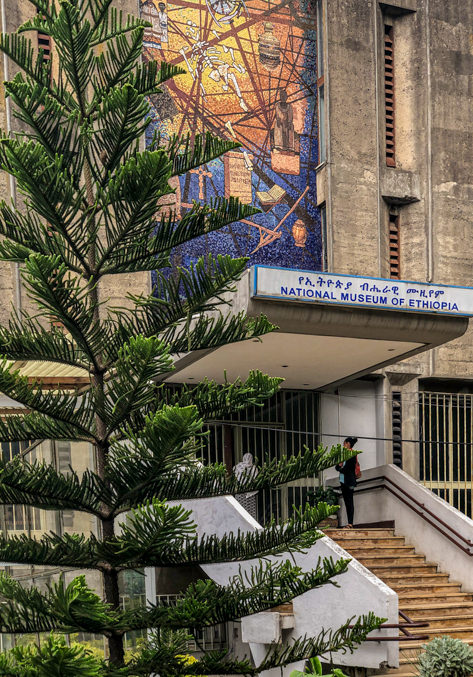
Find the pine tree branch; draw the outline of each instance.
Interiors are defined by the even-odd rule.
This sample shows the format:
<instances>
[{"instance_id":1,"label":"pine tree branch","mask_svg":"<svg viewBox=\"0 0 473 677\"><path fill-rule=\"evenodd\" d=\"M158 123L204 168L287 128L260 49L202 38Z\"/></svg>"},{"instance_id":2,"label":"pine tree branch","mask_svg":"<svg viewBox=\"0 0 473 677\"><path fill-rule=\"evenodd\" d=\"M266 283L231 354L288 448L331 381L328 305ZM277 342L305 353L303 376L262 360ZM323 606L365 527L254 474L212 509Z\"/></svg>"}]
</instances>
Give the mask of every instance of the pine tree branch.
<instances>
[{"instance_id":1,"label":"pine tree branch","mask_svg":"<svg viewBox=\"0 0 473 677\"><path fill-rule=\"evenodd\" d=\"M65 265L61 263L58 258L34 255L27 261L23 277L28 294L51 321L60 320L77 345L87 356L96 371L100 371L100 366L97 361L96 348L102 344L102 328L94 320L94 312L97 306L91 299L89 293L90 285L86 285L84 279L70 274Z\"/></svg>"},{"instance_id":2,"label":"pine tree branch","mask_svg":"<svg viewBox=\"0 0 473 677\"><path fill-rule=\"evenodd\" d=\"M48 464L37 462L29 463L21 459L16 459L8 463L0 462L0 504L23 504L49 510L72 509L90 513L99 517L103 516L103 505L110 502L110 494L105 484L98 475L88 470L83 473L81 478L72 470L66 475L57 472L53 467Z\"/></svg>"},{"instance_id":3,"label":"pine tree branch","mask_svg":"<svg viewBox=\"0 0 473 677\"><path fill-rule=\"evenodd\" d=\"M79 21L81 9L71 3L62 3L57 17L54 24L53 36L60 56L62 68L71 87L76 96L79 109L83 116L87 116L86 95L86 90L92 75L95 58L91 45L92 35L92 29L88 20Z\"/></svg>"},{"instance_id":4,"label":"pine tree branch","mask_svg":"<svg viewBox=\"0 0 473 677\"><path fill-rule=\"evenodd\" d=\"M149 296L134 296L130 297L135 304L133 311L117 309L115 322L110 322L109 334L115 334L117 345L138 333L146 336L161 335L166 331L183 321L188 322L189 334L192 327L192 321L202 314L213 310L225 301L224 295L235 290L235 282L239 279L246 268L247 259L233 259L229 256L219 256L215 258L211 255L200 259L188 269L178 268L174 277L168 278L158 272L154 294Z\"/></svg>"},{"instance_id":5,"label":"pine tree branch","mask_svg":"<svg viewBox=\"0 0 473 677\"><path fill-rule=\"evenodd\" d=\"M173 369L172 359L169 354L169 349L165 344L155 337L147 338L138 336L122 346L114 366L113 375L107 385L104 416L104 421L107 425L107 438L121 426L127 424L134 413L150 407L156 398L150 383Z\"/></svg>"},{"instance_id":6,"label":"pine tree branch","mask_svg":"<svg viewBox=\"0 0 473 677\"><path fill-rule=\"evenodd\" d=\"M122 265L129 265L129 256L142 264L135 270L152 269L157 269L155 264L153 268L144 268L144 261L151 262L152 258L169 253L171 249L202 235L219 230L228 225L254 215L258 210L242 203L236 198L217 198L205 205L196 203L178 220L174 212L163 214L156 227L155 218L156 202L154 202L150 220L139 223L134 229L122 232L128 246L126 252L119 247L110 248L108 252L108 262L106 266L99 265L99 269L103 268L103 274L114 274L122 271ZM166 192L158 197L173 194L168 187Z\"/></svg>"},{"instance_id":7,"label":"pine tree branch","mask_svg":"<svg viewBox=\"0 0 473 677\"><path fill-rule=\"evenodd\" d=\"M176 467L195 466L195 456L202 446L202 422L195 406L179 407L166 405L145 419L145 426L136 433L128 428L129 441L122 444L114 443L109 454L106 477L116 496L116 504L121 505L127 502L129 496L135 494L138 488L149 481L150 476L140 474L132 480L127 469L135 465L145 467L150 471L167 475L174 472Z\"/></svg>"},{"instance_id":8,"label":"pine tree branch","mask_svg":"<svg viewBox=\"0 0 473 677\"><path fill-rule=\"evenodd\" d=\"M32 439L80 440L90 442L94 442L95 438L92 431L88 431L70 421L62 421L57 418L37 413L29 413L22 415L10 415L0 420L0 440L5 442L17 440L20 441L28 441Z\"/></svg>"},{"instance_id":9,"label":"pine tree branch","mask_svg":"<svg viewBox=\"0 0 473 677\"><path fill-rule=\"evenodd\" d=\"M48 330L43 327L37 318L32 318L22 314L21 316L15 315L10 319L7 327L0 327L0 354L12 360L30 361L34 360L54 362L68 365L89 371L90 365L86 355L78 347L63 331L54 327Z\"/></svg>"},{"instance_id":10,"label":"pine tree branch","mask_svg":"<svg viewBox=\"0 0 473 677\"><path fill-rule=\"evenodd\" d=\"M273 489L285 483L312 476L354 455L353 451L336 446L329 451L321 445L315 451L305 447L304 451L288 458L272 459L268 456L261 465L257 476L252 472L237 479L234 475L229 477L227 469L222 463L199 467L186 461L186 457L181 453L180 465L170 470L162 467L162 459L154 452L146 454L129 452L127 457L120 453L112 454L110 461L110 477L116 492L117 498L114 508L117 512L122 512L154 498L161 500L184 500L225 495L234 495L256 491Z\"/></svg>"},{"instance_id":11,"label":"pine tree branch","mask_svg":"<svg viewBox=\"0 0 473 677\"><path fill-rule=\"evenodd\" d=\"M150 62L142 63L138 65L130 76L129 82L138 93L147 96L160 92L159 86L168 80L182 74L188 73L185 69L163 61L159 65L155 60Z\"/></svg>"},{"instance_id":12,"label":"pine tree branch","mask_svg":"<svg viewBox=\"0 0 473 677\"><path fill-rule=\"evenodd\" d=\"M160 501L154 501L131 511L127 518L127 522L123 524L121 533L114 538L98 546L99 557L118 568L167 567L199 565L224 562L234 562L261 558L271 555L305 551L324 535L317 527L320 521L338 512L338 506L332 507L323 503L297 511L291 519L279 525L273 523L258 531L247 533L242 532L230 533L221 538L214 535L194 536L194 525L189 521L190 513L179 506L170 506Z\"/></svg>"},{"instance_id":13,"label":"pine tree branch","mask_svg":"<svg viewBox=\"0 0 473 677\"><path fill-rule=\"evenodd\" d=\"M86 394L82 396L81 402L77 402L77 396L69 393L42 390L40 382L31 384L26 376L21 376L19 370L13 370L13 366L4 358L0 363L0 391L23 405L27 408L43 415L61 425L69 427L72 432L88 439L93 438L94 408L93 399Z\"/></svg>"},{"instance_id":14,"label":"pine tree branch","mask_svg":"<svg viewBox=\"0 0 473 677\"><path fill-rule=\"evenodd\" d=\"M113 40L107 41L107 49L96 58L96 75L92 80L96 98L104 100L104 90L109 94L121 87L130 87L129 80L136 66L137 59L141 56L144 28L142 24L136 26L128 32L122 32ZM144 111L146 115L149 110L149 103ZM90 109L95 113L93 101Z\"/></svg>"},{"instance_id":15,"label":"pine tree branch","mask_svg":"<svg viewBox=\"0 0 473 677\"><path fill-rule=\"evenodd\" d=\"M124 85L110 90L108 96L100 102L96 115L97 129L92 137L92 148L94 152L94 157L98 160L94 175L100 186L104 187L110 176L127 157L127 153L132 152L136 146L137 134L143 134L149 124L149 120L145 119L149 111L149 105L144 97L137 93L131 85Z\"/></svg>"},{"instance_id":16,"label":"pine tree branch","mask_svg":"<svg viewBox=\"0 0 473 677\"><path fill-rule=\"evenodd\" d=\"M45 88L37 84L25 81L21 73L15 76L14 80L6 84L6 91L15 104L13 111L16 118L28 125L31 129L30 136L38 142L45 148L52 159L58 154L64 158L64 166L69 169L70 175L75 182L75 186L79 189L79 182L77 178L81 173L83 157L78 126L78 111L67 112Z\"/></svg>"},{"instance_id":17,"label":"pine tree branch","mask_svg":"<svg viewBox=\"0 0 473 677\"><path fill-rule=\"evenodd\" d=\"M147 233L155 212L158 199L168 192L167 182L170 175L170 167L168 159L163 151L157 151L153 153L139 153L135 154L119 167L113 178L109 180L107 190L101 192L98 198L106 220L105 232L106 244L102 247L98 241L99 257L96 268L96 274L100 273L109 257L117 248L126 246L129 240L133 241L141 232L144 226Z\"/></svg>"},{"instance_id":18,"label":"pine tree branch","mask_svg":"<svg viewBox=\"0 0 473 677\"><path fill-rule=\"evenodd\" d=\"M60 536L53 533L43 535L40 539L31 538L24 534L7 537L0 536L0 556L3 562L19 564L46 566L79 568L84 569L94 569L99 568L100 561L97 552L97 540L93 536L87 540L84 535L74 534L64 534Z\"/></svg>"},{"instance_id":19,"label":"pine tree branch","mask_svg":"<svg viewBox=\"0 0 473 677\"><path fill-rule=\"evenodd\" d=\"M35 55L31 41L18 33L0 35L0 51L8 56L26 75L31 81L49 90L49 92L58 102L63 107L70 112L77 109L77 104L69 91L60 87L56 82L52 81L51 74L51 62L45 62L41 53Z\"/></svg>"},{"instance_id":20,"label":"pine tree branch","mask_svg":"<svg viewBox=\"0 0 473 677\"><path fill-rule=\"evenodd\" d=\"M165 403L171 406L185 407L192 405L196 407L201 418L207 421L218 419L224 419L229 420L232 415L249 406L262 407L268 399L274 396L283 380L277 377L271 377L257 370L251 370L245 380L239 378L232 382L225 381L222 385L206 378L196 385L183 384L178 390L171 390L165 385L161 385L156 391L156 409Z\"/></svg>"},{"instance_id":21,"label":"pine tree branch","mask_svg":"<svg viewBox=\"0 0 473 677\"><path fill-rule=\"evenodd\" d=\"M173 135L167 145L167 152L173 165L173 176L180 176L195 168L206 164L220 157L225 153L240 147L239 143L216 137L209 132L202 134L196 134L192 136L188 133L185 137ZM150 148L158 147L162 142L159 136L150 144ZM254 213L260 212L256 209Z\"/></svg>"},{"instance_id":22,"label":"pine tree branch","mask_svg":"<svg viewBox=\"0 0 473 677\"><path fill-rule=\"evenodd\" d=\"M124 15L123 11L111 6L111 0L89 0L84 6L84 11L86 14L90 7L94 21L92 25L93 35L90 46L95 47L103 43L107 43L111 41L115 38L128 32L132 31L141 26L147 26L148 22L144 21L132 14L128 14ZM123 19L126 15L126 21Z\"/></svg>"},{"instance_id":23,"label":"pine tree branch","mask_svg":"<svg viewBox=\"0 0 473 677\"><path fill-rule=\"evenodd\" d=\"M159 671L160 677L175 677L188 675L190 669L195 676L212 674L225 675L244 675L250 677L257 677L262 671L286 666L297 661L305 660L315 656L321 656L330 659L333 653L353 653L372 631L378 628L385 621L371 613L356 619L348 619L345 624L335 631L331 630L323 630L314 638L303 637L280 647L271 647L263 661L256 666L246 659L238 660L227 650L208 651L198 660L189 665L184 662L182 657L185 653L184 636L179 636L180 642L171 643L165 635L164 641L158 636L148 643L143 652L141 658L129 664L129 674L147 675L146 666Z\"/></svg>"},{"instance_id":24,"label":"pine tree branch","mask_svg":"<svg viewBox=\"0 0 473 677\"><path fill-rule=\"evenodd\" d=\"M42 145L32 141L23 142L15 139L2 138L0 145L0 167L16 178L20 189L25 194L27 207L41 216L47 223L50 231L63 237L68 246L85 271L90 272L83 251L86 240L84 235L78 228L76 240L69 232L69 228L77 216L83 200L82 190L77 191L64 166L62 158L57 156L52 160Z\"/></svg>"},{"instance_id":25,"label":"pine tree branch","mask_svg":"<svg viewBox=\"0 0 473 677\"><path fill-rule=\"evenodd\" d=\"M227 313L200 314L197 319L192 321L190 327L181 322L177 327L171 327L162 334L162 338L169 346L172 353L177 354L200 350L214 349L226 345L257 338L273 331L276 327L263 315L253 318L248 318L244 312L234 314L231 312Z\"/></svg>"},{"instance_id":26,"label":"pine tree branch","mask_svg":"<svg viewBox=\"0 0 473 677\"><path fill-rule=\"evenodd\" d=\"M0 243L0 258L4 260L25 263L31 255L36 253L45 256L59 257L72 271L81 272L80 263L73 249L54 231L45 226L30 212L26 214L15 212L3 201L0 205L0 235L6 237Z\"/></svg>"},{"instance_id":27,"label":"pine tree branch","mask_svg":"<svg viewBox=\"0 0 473 677\"><path fill-rule=\"evenodd\" d=\"M386 619L377 617L371 612L366 615L358 617L355 622L353 617L349 619L338 630L322 630L317 637L311 638L304 637L296 640L288 646L271 648L262 663L255 668L256 675L265 670L284 666L300 660L305 660L314 656L319 656L329 659L333 653L340 652L344 654L348 652L353 653L359 645L365 641L368 634L374 630L378 629Z\"/></svg>"},{"instance_id":28,"label":"pine tree branch","mask_svg":"<svg viewBox=\"0 0 473 677\"><path fill-rule=\"evenodd\" d=\"M214 581L201 579L189 585L182 597L177 598L173 605L158 604L146 609L137 609L124 612L122 618L123 628L134 630L145 628L201 628L234 620L263 611L288 602L294 598L314 588L329 583L337 585L332 579L345 572L349 561L341 559L336 562L329 558L317 561L315 569L306 573L288 561L280 564L263 563L235 576L227 586L218 585Z\"/></svg>"},{"instance_id":29,"label":"pine tree branch","mask_svg":"<svg viewBox=\"0 0 473 677\"><path fill-rule=\"evenodd\" d=\"M48 632L54 630L62 632L85 632L100 633L108 636L112 633L119 622L119 615L111 610L109 606L103 603L99 597L87 587L84 576L76 577L67 587L62 578L58 582L47 588L47 592L42 593L36 588L25 588L17 581L1 573L0 576L0 632L27 633Z\"/></svg>"}]
</instances>

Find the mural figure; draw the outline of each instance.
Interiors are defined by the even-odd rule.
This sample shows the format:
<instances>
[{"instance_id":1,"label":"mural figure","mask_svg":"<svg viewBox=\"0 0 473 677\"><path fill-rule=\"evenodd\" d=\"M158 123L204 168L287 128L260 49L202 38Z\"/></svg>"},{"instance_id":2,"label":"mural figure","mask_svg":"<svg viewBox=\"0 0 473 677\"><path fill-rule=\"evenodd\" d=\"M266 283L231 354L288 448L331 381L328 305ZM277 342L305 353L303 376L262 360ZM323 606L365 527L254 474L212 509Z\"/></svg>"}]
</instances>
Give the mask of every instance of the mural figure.
<instances>
[{"instance_id":1,"label":"mural figure","mask_svg":"<svg viewBox=\"0 0 473 677\"><path fill-rule=\"evenodd\" d=\"M146 0L141 6L141 14L143 19L151 23L151 27L146 27L144 30L144 39L145 43L149 43L152 45L159 45L161 36L159 14L153 0Z\"/></svg>"},{"instance_id":2,"label":"mural figure","mask_svg":"<svg viewBox=\"0 0 473 677\"><path fill-rule=\"evenodd\" d=\"M190 135L191 143L196 134L208 131L220 138L237 141L241 147L180 178L175 200L182 216L195 201L208 201L220 195L239 197L243 203L256 205L262 212L178 248L172 255L172 260L186 265L207 252L249 257L249 266L256 263L319 271L322 264L322 242L315 190L315 169L318 163L316 81L316 19L310 0L159 0L144 0L141 15L153 24L145 36L143 58L183 66L187 72L167 83L162 94L152 96L150 138L158 130L163 140Z\"/></svg>"},{"instance_id":3,"label":"mural figure","mask_svg":"<svg viewBox=\"0 0 473 677\"><path fill-rule=\"evenodd\" d=\"M158 12L158 17L160 33L162 43L168 43L168 20L166 11L166 7L164 2L159 2L158 7L159 11Z\"/></svg>"},{"instance_id":4,"label":"mural figure","mask_svg":"<svg viewBox=\"0 0 473 677\"><path fill-rule=\"evenodd\" d=\"M275 105L275 122L273 140L273 149L292 152L296 152L295 143L295 135L293 119L293 109L291 104L287 100L287 94L285 90L281 90L280 95L280 100Z\"/></svg>"}]
</instances>

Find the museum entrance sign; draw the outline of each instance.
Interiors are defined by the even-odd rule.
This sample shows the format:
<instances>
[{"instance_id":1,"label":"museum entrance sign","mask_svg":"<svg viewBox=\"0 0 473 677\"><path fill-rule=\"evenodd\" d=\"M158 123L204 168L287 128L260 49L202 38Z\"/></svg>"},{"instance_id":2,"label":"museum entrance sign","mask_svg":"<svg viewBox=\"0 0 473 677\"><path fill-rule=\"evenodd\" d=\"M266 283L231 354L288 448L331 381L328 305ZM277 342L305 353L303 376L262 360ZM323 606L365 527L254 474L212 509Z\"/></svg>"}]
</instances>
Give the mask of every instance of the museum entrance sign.
<instances>
[{"instance_id":1,"label":"museum entrance sign","mask_svg":"<svg viewBox=\"0 0 473 677\"><path fill-rule=\"evenodd\" d=\"M380 309L466 316L473 316L473 288L433 284L377 278L304 271L264 266L255 266L251 269L250 282L251 296L255 298L291 301L302 303L330 304Z\"/></svg>"}]
</instances>

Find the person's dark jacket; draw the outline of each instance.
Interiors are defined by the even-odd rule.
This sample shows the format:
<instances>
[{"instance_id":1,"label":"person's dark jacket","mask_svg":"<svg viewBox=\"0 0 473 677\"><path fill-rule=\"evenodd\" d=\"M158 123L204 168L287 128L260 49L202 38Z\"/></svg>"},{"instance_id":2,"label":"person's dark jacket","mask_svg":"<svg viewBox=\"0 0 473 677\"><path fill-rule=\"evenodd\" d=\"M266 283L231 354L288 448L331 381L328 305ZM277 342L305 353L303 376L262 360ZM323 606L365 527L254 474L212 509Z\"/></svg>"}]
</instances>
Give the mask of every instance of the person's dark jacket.
<instances>
[{"instance_id":1,"label":"person's dark jacket","mask_svg":"<svg viewBox=\"0 0 473 677\"><path fill-rule=\"evenodd\" d=\"M356 456L351 457L353 458L348 459L342 468L340 464L335 467L337 471L344 475L344 482L345 486L350 487L355 487L356 485L355 466L356 468Z\"/></svg>"}]
</instances>

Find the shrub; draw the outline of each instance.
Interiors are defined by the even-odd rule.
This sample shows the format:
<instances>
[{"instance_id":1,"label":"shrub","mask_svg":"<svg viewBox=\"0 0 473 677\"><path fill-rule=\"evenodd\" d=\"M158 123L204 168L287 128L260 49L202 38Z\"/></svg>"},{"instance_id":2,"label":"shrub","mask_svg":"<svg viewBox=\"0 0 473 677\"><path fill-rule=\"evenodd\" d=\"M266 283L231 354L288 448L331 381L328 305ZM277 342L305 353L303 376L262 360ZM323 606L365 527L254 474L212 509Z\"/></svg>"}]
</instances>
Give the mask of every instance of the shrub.
<instances>
[{"instance_id":1,"label":"shrub","mask_svg":"<svg viewBox=\"0 0 473 677\"><path fill-rule=\"evenodd\" d=\"M307 497L308 500L311 505L315 505L319 503L323 502L330 506L339 505L339 499L335 491L332 487L317 487L312 491L308 492Z\"/></svg>"},{"instance_id":2,"label":"shrub","mask_svg":"<svg viewBox=\"0 0 473 677\"><path fill-rule=\"evenodd\" d=\"M470 646L458 639L446 636L433 639L429 644L425 645L425 651L420 655L418 664L420 677L469 677L473 672L473 651Z\"/></svg>"}]
</instances>

